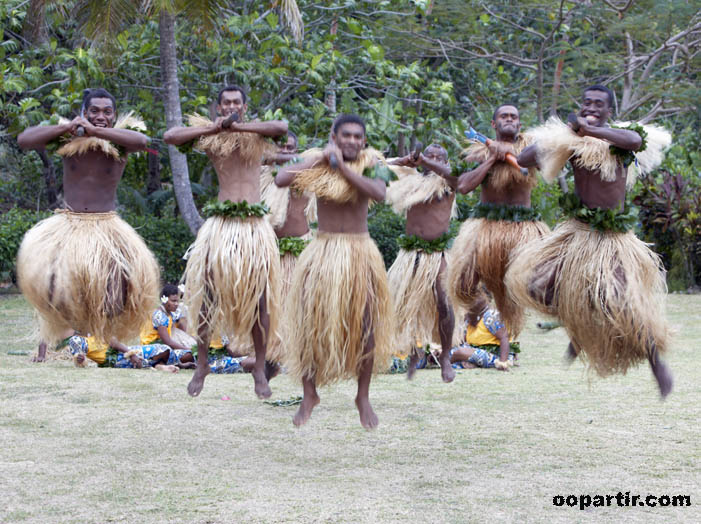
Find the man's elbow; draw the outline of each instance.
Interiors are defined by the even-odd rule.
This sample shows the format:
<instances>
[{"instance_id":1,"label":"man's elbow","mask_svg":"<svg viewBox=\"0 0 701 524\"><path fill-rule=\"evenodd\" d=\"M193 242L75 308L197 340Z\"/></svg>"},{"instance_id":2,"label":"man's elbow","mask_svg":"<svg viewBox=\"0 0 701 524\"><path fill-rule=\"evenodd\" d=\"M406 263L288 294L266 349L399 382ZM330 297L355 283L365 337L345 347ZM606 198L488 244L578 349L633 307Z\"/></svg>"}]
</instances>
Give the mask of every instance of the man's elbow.
<instances>
[{"instance_id":1,"label":"man's elbow","mask_svg":"<svg viewBox=\"0 0 701 524\"><path fill-rule=\"evenodd\" d=\"M25 132L22 132L17 138L17 142L20 148L23 150L33 149L34 144L32 144L31 140L26 136Z\"/></svg>"},{"instance_id":2,"label":"man's elbow","mask_svg":"<svg viewBox=\"0 0 701 524\"><path fill-rule=\"evenodd\" d=\"M164 133L163 138L164 142L170 145L179 145L176 140L176 135L177 131L173 128L168 130Z\"/></svg>"},{"instance_id":3,"label":"man's elbow","mask_svg":"<svg viewBox=\"0 0 701 524\"><path fill-rule=\"evenodd\" d=\"M277 121L276 124L276 135L278 136L287 134L288 130L288 123L284 121Z\"/></svg>"}]
</instances>

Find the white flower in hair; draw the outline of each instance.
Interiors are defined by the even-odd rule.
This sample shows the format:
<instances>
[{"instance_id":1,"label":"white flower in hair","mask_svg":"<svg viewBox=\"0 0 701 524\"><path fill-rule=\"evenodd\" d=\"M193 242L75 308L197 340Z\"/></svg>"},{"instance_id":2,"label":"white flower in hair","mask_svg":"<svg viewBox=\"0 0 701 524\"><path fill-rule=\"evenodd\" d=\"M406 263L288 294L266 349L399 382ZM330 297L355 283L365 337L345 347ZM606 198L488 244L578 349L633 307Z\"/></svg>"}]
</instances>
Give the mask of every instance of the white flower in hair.
<instances>
[{"instance_id":1,"label":"white flower in hair","mask_svg":"<svg viewBox=\"0 0 701 524\"><path fill-rule=\"evenodd\" d=\"M163 294L160 298L161 303L165 305L168 301L168 296L164 295Z\"/></svg>"}]
</instances>

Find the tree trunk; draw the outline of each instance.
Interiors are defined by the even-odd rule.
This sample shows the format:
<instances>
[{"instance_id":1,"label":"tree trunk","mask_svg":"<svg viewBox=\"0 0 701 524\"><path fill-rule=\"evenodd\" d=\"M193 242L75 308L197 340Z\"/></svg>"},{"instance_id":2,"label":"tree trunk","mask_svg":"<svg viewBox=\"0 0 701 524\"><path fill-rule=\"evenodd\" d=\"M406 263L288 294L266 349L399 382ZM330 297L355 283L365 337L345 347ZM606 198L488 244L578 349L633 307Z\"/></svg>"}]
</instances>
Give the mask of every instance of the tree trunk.
<instances>
[{"instance_id":1,"label":"tree trunk","mask_svg":"<svg viewBox=\"0 0 701 524\"><path fill-rule=\"evenodd\" d=\"M36 150L42 161L44 167L43 171L43 175L46 186L46 192L48 205L49 209L53 209L57 207L57 194L55 170L51 159L45 149Z\"/></svg>"},{"instance_id":2,"label":"tree trunk","mask_svg":"<svg viewBox=\"0 0 701 524\"><path fill-rule=\"evenodd\" d=\"M159 25L160 41L160 55L162 80L165 88L164 95L164 104L167 129L182 125L182 115L180 101L176 51L175 30L175 16L163 8L160 13ZM171 168L173 176L173 186L179 210L192 233L196 234L203 221L196 208L192 194L186 155L179 152L175 146L169 145L168 149Z\"/></svg>"},{"instance_id":3,"label":"tree trunk","mask_svg":"<svg viewBox=\"0 0 701 524\"><path fill-rule=\"evenodd\" d=\"M25 18L22 29L22 37L35 46L39 46L48 43L48 30L45 18L45 6L46 0L30 0L29 5L27 9Z\"/></svg>"},{"instance_id":4,"label":"tree trunk","mask_svg":"<svg viewBox=\"0 0 701 524\"><path fill-rule=\"evenodd\" d=\"M149 152L147 157L148 169L147 182L146 186L147 196L161 189L160 168L161 170L159 155L161 154L154 154Z\"/></svg>"}]
</instances>

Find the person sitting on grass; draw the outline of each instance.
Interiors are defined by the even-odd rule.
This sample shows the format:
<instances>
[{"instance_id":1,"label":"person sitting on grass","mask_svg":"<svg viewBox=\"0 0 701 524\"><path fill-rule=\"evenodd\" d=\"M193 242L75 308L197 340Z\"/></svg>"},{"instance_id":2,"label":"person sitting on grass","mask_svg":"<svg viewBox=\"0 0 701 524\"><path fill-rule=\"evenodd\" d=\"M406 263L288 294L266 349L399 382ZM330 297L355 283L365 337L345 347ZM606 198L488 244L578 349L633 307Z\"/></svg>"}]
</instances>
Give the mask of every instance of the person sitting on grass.
<instances>
[{"instance_id":1,"label":"person sitting on grass","mask_svg":"<svg viewBox=\"0 0 701 524\"><path fill-rule=\"evenodd\" d=\"M225 336L213 337L209 345L208 359L211 373L218 374L251 373L255 368L256 357L248 354L239 348L234 349L234 344ZM279 365L266 361L264 370L267 381L279 374ZM192 349L191 353L196 360L197 357L197 346L195 345Z\"/></svg>"},{"instance_id":2,"label":"person sitting on grass","mask_svg":"<svg viewBox=\"0 0 701 524\"><path fill-rule=\"evenodd\" d=\"M72 328L66 330L60 337L60 341L55 345L50 356L47 359L47 353L48 345L44 339L40 340L38 347L37 354L32 357L31 361L37 363L44 362L48 359L55 358L54 355L59 355L66 354L61 351L68 346L69 339L76 333Z\"/></svg>"},{"instance_id":3,"label":"person sitting on grass","mask_svg":"<svg viewBox=\"0 0 701 524\"><path fill-rule=\"evenodd\" d=\"M465 316L467 324L466 328L465 343L450 349L450 359L453 367L460 369L468 369L476 367L493 368L508 372L510 366L514 365L515 354L520 351L518 343L509 341L508 331L497 309L491 308L485 289L481 294L474 300Z\"/></svg>"},{"instance_id":4,"label":"person sitting on grass","mask_svg":"<svg viewBox=\"0 0 701 524\"><path fill-rule=\"evenodd\" d=\"M78 367L87 367L87 358L96 363L98 367L129 368L142 369L152 367L158 370L173 373L178 372L178 366L181 362L181 358L187 362L189 353L178 350L173 350L165 344L140 345L128 347L115 339L111 341L109 345L103 343L90 336L73 335L68 341L68 346L73 356L74 364Z\"/></svg>"},{"instance_id":5,"label":"person sitting on grass","mask_svg":"<svg viewBox=\"0 0 701 524\"><path fill-rule=\"evenodd\" d=\"M173 349L182 350L190 350L193 345L187 345L181 341L175 339L173 335L174 329L186 327L180 325L180 320L181 310L179 310L179 290L177 286L172 284L166 284L162 289L160 298L161 302L161 306L153 312L150 323L144 324L140 335L141 345L160 344L164 344Z\"/></svg>"}]
</instances>

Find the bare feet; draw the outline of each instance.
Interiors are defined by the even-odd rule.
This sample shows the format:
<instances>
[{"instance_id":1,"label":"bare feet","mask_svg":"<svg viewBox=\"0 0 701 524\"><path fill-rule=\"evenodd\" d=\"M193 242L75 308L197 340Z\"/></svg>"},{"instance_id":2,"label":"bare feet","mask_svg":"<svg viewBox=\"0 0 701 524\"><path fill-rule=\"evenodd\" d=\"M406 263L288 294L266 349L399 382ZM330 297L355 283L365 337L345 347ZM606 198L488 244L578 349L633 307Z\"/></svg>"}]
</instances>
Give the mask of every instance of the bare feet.
<instances>
[{"instance_id":1,"label":"bare feet","mask_svg":"<svg viewBox=\"0 0 701 524\"><path fill-rule=\"evenodd\" d=\"M181 363L178 365L180 368L181 369L195 369L196 367L196 363L192 362L184 362L186 363Z\"/></svg>"},{"instance_id":2,"label":"bare feet","mask_svg":"<svg viewBox=\"0 0 701 524\"><path fill-rule=\"evenodd\" d=\"M208 366L205 368L197 368L190 382L187 387L189 395L194 397L198 396L201 392L203 388L205 378L209 374L209 370Z\"/></svg>"},{"instance_id":3,"label":"bare feet","mask_svg":"<svg viewBox=\"0 0 701 524\"><path fill-rule=\"evenodd\" d=\"M170 365L158 364L155 367L156 370L172 373L177 373L180 369L174 365Z\"/></svg>"},{"instance_id":4,"label":"bare feet","mask_svg":"<svg viewBox=\"0 0 701 524\"><path fill-rule=\"evenodd\" d=\"M254 381L254 389L256 394L259 398L266 399L270 397L272 393L270 388L264 371L260 372L253 371L252 374Z\"/></svg>"},{"instance_id":5,"label":"bare feet","mask_svg":"<svg viewBox=\"0 0 701 524\"><path fill-rule=\"evenodd\" d=\"M279 364L265 360L265 374L266 380L270 381L273 378L279 374L281 369Z\"/></svg>"},{"instance_id":6,"label":"bare feet","mask_svg":"<svg viewBox=\"0 0 701 524\"><path fill-rule=\"evenodd\" d=\"M420 360L418 352L415 350L411 353L407 371L407 379L412 380L416 371L416 367Z\"/></svg>"},{"instance_id":7,"label":"bare feet","mask_svg":"<svg viewBox=\"0 0 701 524\"><path fill-rule=\"evenodd\" d=\"M449 351L444 351L441 355L439 360L441 368L441 372L442 378L444 382L449 383L453 381L455 377L456 373L451 364L450 359Z\"/></svg>"},{"instance_id":8,"label":"bare feet","mask_svg":"<svg viewBox=\"0 0 701 524\"><path fill-rule=\"evenodd\" d=\"M297 412L293 418L293 424L298 427L303 425L308 421L315 406L319 404L320 398L316 395L305 394L303 398L302 402Z\"/></svg>"},{"instance_id":9,"label":"bare feet","mask_svg":"<svg viewBox=\"0 0 701 524\"><path fill-rule=\"evenodd\" d=\"M370 430L378 426L379 420L370 403L368 398L359 398L357 396L355 402L359 413L361 424L364 428Z\"/></svg>"}]
</instances>

